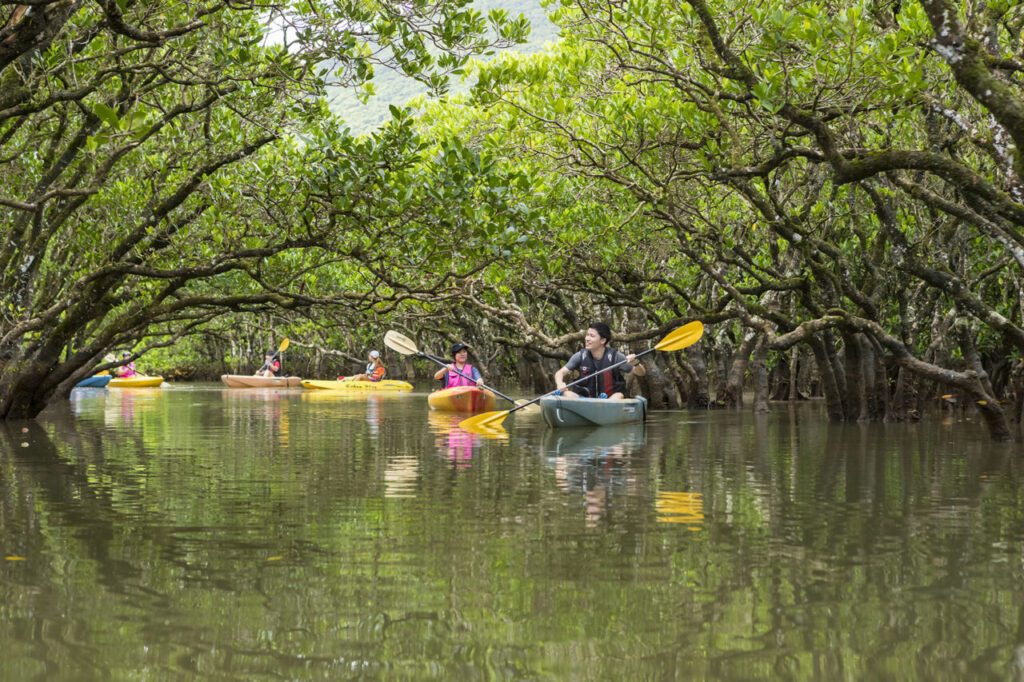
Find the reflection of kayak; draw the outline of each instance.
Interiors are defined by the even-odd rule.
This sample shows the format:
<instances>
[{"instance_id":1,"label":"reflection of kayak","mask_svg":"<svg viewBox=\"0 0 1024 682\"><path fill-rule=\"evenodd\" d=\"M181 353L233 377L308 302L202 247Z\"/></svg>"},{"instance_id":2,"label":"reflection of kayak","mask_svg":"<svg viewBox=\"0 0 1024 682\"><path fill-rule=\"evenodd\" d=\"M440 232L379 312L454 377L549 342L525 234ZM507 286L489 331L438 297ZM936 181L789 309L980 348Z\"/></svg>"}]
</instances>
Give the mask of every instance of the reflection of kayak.
<instances>
[{"instance_id":1,"label":"reflection of kayak","mask_svg":"<svg viewBox=\"0 0 1024 682\"><path fill-rule=\"evenodd\" d=\"M627 454L635 451L645 443L645 427L643 423L636 423L613 425L601 427L596 426L545 430L543 437L543 452L550 456L575 455L591 455L600 454L614 448Z\"/></svg>"},{"instance_id":2,"label":"reflection of kayak","mask_svg":"<svg viewBox=\"0 0 1024 682\"><path fill-rule=\"evenodd\" d=\"M302 388L313 389L343 391L410 391L414 388L411 383L395 380L384 380L376 382L364 381L335 381L301 380Z\"/></svg>"},{"instance_id":3,"label":"reflection of kayak","mask_svg":"<svg viewBox=\"0 0 1024 682\"><path fill-rule=\"evenodd\" d=\"M546 423L553 427L576 426L599 426L640 422L646 418L647 402L643 397L615 400L554 396L546 396L540 400L541 412Z\"/></svg>"},{"instance_id":4,"label":"reflection of kayak","mask_svg":"<svg viewBox=\"0 0 1024 682\"><path fill-rule=\"evenodd\" d=\"M94 375L82 380L75 385L77 387L86 388L105 387L110 382L112 377L109 375Z\"/></svg>"},{"instance_id":5,"label":"reflection of kayak","mask_svg":"<svg viewBox=\"0 0 1024 682\"><path fill-rule=\"evenodd\" d=\"M297 377L264 377L244 375L231 375L227 374L221 376L221 381L230 388L297 388L301 386L301 378Z\"/></svg>"},{"instance_id":6,"label":"reflection of kayak","mask_svg":"<svg viewBox=\"0 0 1024 682\"><path fill-rule=\"evenodd\" d=\"M428 404L432 409L453 412L483 412L492 410L495 405L495 393L475 386L461 386L452 388L435 391L428 396Z\"/></svg>"},{"instance_id":7,"label":"reflection of kayak","mask_svg":"<svg viewBox=\"0 0 1024 682\"><path fill-rule=\"evenodd\" d=\"M163 382L163 377L155 377L151 376L137 375L137 376L126 378L112 378L107 387L114 388L136 388L159 387Z\"/></svg>"}]
</instances>

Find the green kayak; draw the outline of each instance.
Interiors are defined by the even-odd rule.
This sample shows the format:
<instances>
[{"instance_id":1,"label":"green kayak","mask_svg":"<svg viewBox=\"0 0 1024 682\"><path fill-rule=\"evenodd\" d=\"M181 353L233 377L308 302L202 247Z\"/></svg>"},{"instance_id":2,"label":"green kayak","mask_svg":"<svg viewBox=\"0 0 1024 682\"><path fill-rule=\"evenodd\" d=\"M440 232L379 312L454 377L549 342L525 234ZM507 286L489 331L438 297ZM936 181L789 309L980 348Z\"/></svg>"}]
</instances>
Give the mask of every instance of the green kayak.
<instances>
[{"instance_id":1,"label":"green kayak","mask_svg":"<svg viewBox=\"0 0 1024 682\"><path fill-rule=\"evenodd\" d=\"M544 420L549 425L556 428L574 426L601 426L642 422L646 419L647 401L641 397L617 400L554 396L548 396L541 399L539 403Z\"/></svg>"}]
</instances>

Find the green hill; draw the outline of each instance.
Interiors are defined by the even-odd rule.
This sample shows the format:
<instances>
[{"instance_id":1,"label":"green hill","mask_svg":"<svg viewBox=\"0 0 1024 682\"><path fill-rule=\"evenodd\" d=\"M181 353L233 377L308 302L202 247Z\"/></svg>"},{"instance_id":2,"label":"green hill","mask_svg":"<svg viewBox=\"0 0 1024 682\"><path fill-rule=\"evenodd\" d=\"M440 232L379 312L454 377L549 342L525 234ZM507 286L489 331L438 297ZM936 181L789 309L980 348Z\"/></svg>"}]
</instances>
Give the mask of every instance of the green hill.
<instances>
[{"instance_id":1,"label":"green hill","mask_svg":"<svg viewBox=\"0 0 1024 682\"><path fill-rule=\"evenodd\" d=\"M332 111L341 116L354 133L361 134L375 129L390 118L389 105L402 106L415 96L423 94L426 90L422 85L409 78L385 69L378 69L373 82L377 94L365 105L359 101L351 90L343 88L330 89L329 102ZM531 26L529 42L514 48L517 52L530 53L541 51L545 43L557 41L558 28L551 22L537 0L476 0L474 4L483 13L495 8L505 8L513 18L521 14L527 18ZM468 84L454 82L452 90L456 92L468 89Z\"/></svg>"}]
</instances>

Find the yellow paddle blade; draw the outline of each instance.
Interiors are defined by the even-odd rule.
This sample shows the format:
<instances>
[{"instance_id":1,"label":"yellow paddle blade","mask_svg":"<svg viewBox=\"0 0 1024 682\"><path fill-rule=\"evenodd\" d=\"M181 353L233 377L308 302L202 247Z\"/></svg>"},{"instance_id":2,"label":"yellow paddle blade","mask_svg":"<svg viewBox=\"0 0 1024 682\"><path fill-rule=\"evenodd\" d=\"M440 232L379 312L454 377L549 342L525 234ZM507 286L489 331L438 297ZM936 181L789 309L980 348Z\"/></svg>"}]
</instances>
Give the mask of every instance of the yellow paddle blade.
<instances>
[{"instance_id":1,"label":"yellow paddle blade","mask_svg":"<svg viewBox=\"0 0 1024 682\"><path fill-rule=\"evenodd\" d=\"M477 427L467 431L478 436L489 439L507 439L509 434L500 424L496 427Z\"/></svg>"},{"instance_id":2,"label":"yellow paddle blade","mask_svg":"<svg viewBox=\"0 0 1024 682\"><path fill-rule=\"evenodd\" d=\"M280 353L284 351L289 347L290 342L289 338L285 337L282 341L277 352Z\"/></svg>"},{"instance_id":3,"label":"yellow paddle blade","mask_svg":"<svg viewBox=\"0 0 1024 682\"><path fill-rule=\"evenodd\" d=\"M405 336L393 330L389 330L384 337L384 344L388 347L403 355L414 355L419 353L416 344Z\"/></svg>"},{"instance_id":4,"label":"yellow paddle blade","mask_svg":"<svg viewBox=\"0 0 1024 682\"><path fill-rule=\"evenodd\" d=\"M689 346L697 342L703 336L703 324L698 320L686 324L675 329L664 337L655 347L656 350L663 351L671 351L680 350Z\"/></svg>"},{"instance_id":5,"label":"yellow paddle blade","mask_svg":"<svg viewBox=\"0 0 1024 682\"><path fill-rule=\"evenodd\" d=\"M510 411L495 411L482 413L466 419L460 422L458 426L463 429L470 431L478 430L491 431L500 428L503 421Z\"/></svg>"}]
</instances>

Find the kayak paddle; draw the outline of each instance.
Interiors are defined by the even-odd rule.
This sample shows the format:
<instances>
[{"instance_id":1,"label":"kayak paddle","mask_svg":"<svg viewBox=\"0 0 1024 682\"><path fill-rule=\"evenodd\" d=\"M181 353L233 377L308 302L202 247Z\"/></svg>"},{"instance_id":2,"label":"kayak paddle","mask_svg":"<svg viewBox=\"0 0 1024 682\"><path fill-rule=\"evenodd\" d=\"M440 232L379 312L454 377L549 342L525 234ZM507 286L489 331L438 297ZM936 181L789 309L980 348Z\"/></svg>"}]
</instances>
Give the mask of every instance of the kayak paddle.
<instances>
[{"instance_id":1,"label":"kayak paddle","mask_svg":"<svg viewBox=\"0 0 1024 682\"><path fill-rule=\"evenodd\" d=\"M683 349L697 342L703 334L703 324L698 320L678 327L661 339L654 347L636 354L637 358L657 350L664 351L674 351ZM560 392L565 389L555 389L555 390L531 400L517 405L510 410L486 412L466 419L459 423L459 427L471 431L478 429L493 430L499 428L508 414L542 399ZM567 388L586 381L595 376L611 370L624 364L627 360L623 360L586 377L582 377L564 386Z\"/></svg>"},{"instance_id":2,"label":"kayak paddle","mask_svg":"<svg viewBox=\"0 0 1024 682\"><path fill-rule=\"evenodd\" d=\"M448 368L448 364L439 359L419 351L415 343L407 337L393 330L389 330L385 335L384 340L385 345L403 355L414 355L428 359L444 367ZM481 384L481 387L490 391L515 405L525 404L524 400L516 400L502 393L491 387ZM475 380L455 368L455 373L475 384Z\"/></svg>"}]
</instances>

